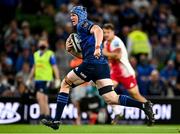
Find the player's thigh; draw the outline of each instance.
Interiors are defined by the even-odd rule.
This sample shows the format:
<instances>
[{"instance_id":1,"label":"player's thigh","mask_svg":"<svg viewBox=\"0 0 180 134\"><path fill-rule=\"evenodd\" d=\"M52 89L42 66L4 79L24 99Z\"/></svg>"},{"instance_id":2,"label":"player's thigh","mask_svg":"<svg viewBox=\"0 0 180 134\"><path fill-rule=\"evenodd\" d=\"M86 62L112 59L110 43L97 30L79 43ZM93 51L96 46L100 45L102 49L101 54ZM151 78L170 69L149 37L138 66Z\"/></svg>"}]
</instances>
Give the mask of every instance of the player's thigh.
<instances>
[{"instance_id":1,"label":"player's thigh","mask_svg":"<svg viewBox=\"0 0 180 134\"><path fill-rule=\"evenodd\" d=\"M63 79L61 87L71 87L80 85L86 82L77 75L76 74L73 69L72 71L70 71L64 79Z\"/></svg>"},{"instance_id":2,"label":"player's thigh","mask_svg":"<svg viewBox=\"0 0 180 134\"><path fill-rule=\"evenodd\" d=\"M113 83L111 79L109 78L103 78L105 79L96 80L96 83L95 81L97 89L100 89L107 86L113 86Z\"/></svg>"},{"instance_id":3,"label":"player's thigh","mask_svg":"<svg viewBox=\"0 0 180 134\"><path fill-rule=\"evenodd\" d=\"M43 93L44 92L37 91L36 93L36 97L38 101L38 102L43 101L43 102L47 100L47 94Z\"/></svg>"}]
</instances>

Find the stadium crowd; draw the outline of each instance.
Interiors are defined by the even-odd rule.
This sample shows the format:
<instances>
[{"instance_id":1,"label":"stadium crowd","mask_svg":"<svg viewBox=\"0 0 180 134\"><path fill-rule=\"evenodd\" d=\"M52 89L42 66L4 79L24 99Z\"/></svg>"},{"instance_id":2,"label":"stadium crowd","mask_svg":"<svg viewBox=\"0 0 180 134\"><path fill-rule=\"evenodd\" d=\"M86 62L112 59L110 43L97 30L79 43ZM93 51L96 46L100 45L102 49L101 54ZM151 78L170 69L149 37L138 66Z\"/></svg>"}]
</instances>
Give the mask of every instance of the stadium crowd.
<instances>
[{"instance_id":1,"label":"stadium crowd","mask_svg":"<svg viewBox=\"0 0 180 134\"><path fill-rule=\"evenodd\" d=\"M178 8L180 7L180 0L118 0L114 1L102 0L91 0L87 1L79 0L57 0L53 2L50 0L1 0L0 3L0 96L10 96L21 97L29 94L29 88L26 87L26 82L31 68L33 64L33 54L37 49L37 43L39 38L43 36L49 39L50 48L55 52L58 67L59 67L61 78L63 78L68 71L78 65L81 61L68 54L65 49L65 40L74 30L69 19L69 11L74 5L83 4L87 9L90 15L88 17L101 26L105 23L110 22L114 24L116 28L116 33L124 42L128 49L130 61L135 70L136 70L138 83L141 93L146 96L155 96L172 97L180 95L180 24ZM135 56L131 54L133 49L132 45L129 46L128 40L130 34L137 28L147 36L149 41L150 49L148 53ZM123 87L119 88L124 92ZM86 90L86 86L82 88Z\"/></svg>"}]
</instances>

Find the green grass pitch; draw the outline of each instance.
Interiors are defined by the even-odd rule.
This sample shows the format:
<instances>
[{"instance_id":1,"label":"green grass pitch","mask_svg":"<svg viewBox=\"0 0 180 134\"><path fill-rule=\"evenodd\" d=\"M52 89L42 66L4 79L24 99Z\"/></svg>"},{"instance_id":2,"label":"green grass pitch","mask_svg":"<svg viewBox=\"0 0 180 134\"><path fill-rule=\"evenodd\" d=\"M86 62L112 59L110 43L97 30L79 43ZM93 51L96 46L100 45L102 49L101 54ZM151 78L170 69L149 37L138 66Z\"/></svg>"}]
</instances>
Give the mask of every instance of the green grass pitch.
<instances>
[{"instance_id":1,"label":"green grass pitch","mask_svg":"<svg viewBox=\"0 0 180 134\"><path fill-rule=\"evenodd\" d=\"M68 134L74 134L72 133L79 134L123 134L121 133L130 134L146 134L144 133L153 134L159 133L164 134L166 133L171 134L178 133L180 134L180 125L157 125L150 127L143 125L83 125L79 126L71 125L62 125L59 130L55 131L45 126L41 125L0 125L0 134L52 134L56 133L63 134L63 133Z\"/></svg>"}]
</instances>

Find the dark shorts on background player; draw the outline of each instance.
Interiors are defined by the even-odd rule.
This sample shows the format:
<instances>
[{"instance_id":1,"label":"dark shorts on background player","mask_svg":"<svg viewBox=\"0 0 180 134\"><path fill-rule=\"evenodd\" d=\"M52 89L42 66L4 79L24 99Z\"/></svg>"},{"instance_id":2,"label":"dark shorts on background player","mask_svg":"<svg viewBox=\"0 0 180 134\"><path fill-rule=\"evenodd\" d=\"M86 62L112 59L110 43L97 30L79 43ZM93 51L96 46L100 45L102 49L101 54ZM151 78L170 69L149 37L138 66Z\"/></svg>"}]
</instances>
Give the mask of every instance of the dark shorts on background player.
<instances>
[{"instance_id":1,"label":"dark shorts on background player","mask_svg":"<svg viewBox=\"0 0 180 134\"><path fill-rule=\"evenodd\" d=\"M43 93L48 94L48 90L50 85L50 82L48 81L35 81L35 91L38 92L38 91Z\"/></svg>"},{"instance_id":2,"label":"dark shorts on background player","mask_svg":"<svg viewBox=\"0 0 180 134\"><path fill-rule=\"evenodd\" d=\"M96 82L98 80L103 79L110 78L110 72L108 64L96 64L83 62L80 66L75 68L74 71L76 74L77 75L82 79L87 82L91 80L94 82Z\"/></svg>"}]
</instances>

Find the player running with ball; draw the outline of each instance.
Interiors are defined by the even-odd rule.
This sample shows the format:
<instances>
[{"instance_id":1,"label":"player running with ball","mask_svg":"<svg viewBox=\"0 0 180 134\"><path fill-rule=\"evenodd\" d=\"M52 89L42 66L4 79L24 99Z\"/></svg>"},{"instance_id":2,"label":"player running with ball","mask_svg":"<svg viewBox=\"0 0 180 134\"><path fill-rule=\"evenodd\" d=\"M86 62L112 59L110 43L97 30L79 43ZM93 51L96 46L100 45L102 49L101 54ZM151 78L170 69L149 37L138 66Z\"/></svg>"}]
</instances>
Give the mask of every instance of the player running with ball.
<instances>
[{"instance_id":1,"label":"player running with ball","mask_svg":"<svg viewBox=\"0 0 180 134\"><path fill-rule=\"evenodd\" d=\"M57 99L57 103L56 114L55 119L52 120L44 119L42 121L43 124L52 128L56 130L57 129L59 128L62 113L65 106L68 102L68 100L70 89L91 80L95 83L100 95L101 95L108 104L113 105L121 105L131 107L136 107L142 109L148 117L149 121L149 123L153 123L154 120L152 108L150 104L151 103L143 103L135 100L127 96L123 95L117 95L113 90L113 84L111 79L110 78L110 73L108 63L106 59L102 54L102 49L103 31L100 27L87 19L87 13L86 9L82 6L74 6L70 12L70 16L73 26L77 27L76 28L77 32L81 39L81 45L83 62L80 66L69 72L62 82L61 85L60 91L58 94ZM76 56L77 55L73 50L71 39L71 36L67 39L66 44L67 50L71 53Z\"/></svg>"}]
</instances>

